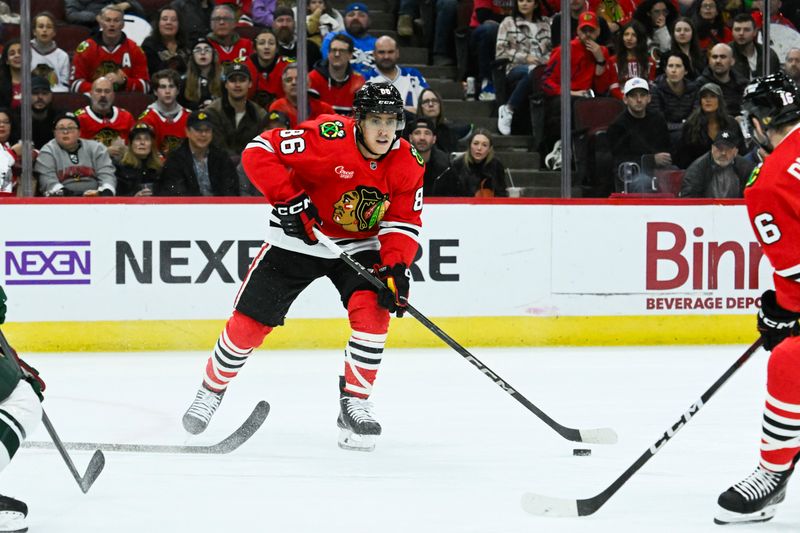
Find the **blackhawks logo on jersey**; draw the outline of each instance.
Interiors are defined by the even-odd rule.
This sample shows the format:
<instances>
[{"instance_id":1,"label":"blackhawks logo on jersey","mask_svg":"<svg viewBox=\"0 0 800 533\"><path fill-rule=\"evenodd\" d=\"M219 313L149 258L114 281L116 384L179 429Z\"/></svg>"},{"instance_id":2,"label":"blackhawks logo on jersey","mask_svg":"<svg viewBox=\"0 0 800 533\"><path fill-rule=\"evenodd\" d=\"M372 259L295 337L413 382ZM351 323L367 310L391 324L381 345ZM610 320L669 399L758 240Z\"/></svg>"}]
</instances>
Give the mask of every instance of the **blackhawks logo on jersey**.
<instances>
[{"instance_id":1,"label":"blackhawks logo on jersey","mask_svg":"<svg viewBox=\"0 0 800 533\"><path fill-rule=\"evenodd\" d=\"M373 187L358 186L353 190L345 192L334 205L333 220L342 226L345 230L354 232L367 231L377 226L384 216L390 204L388 195Z\"/></svg>"},{"instance_id":2,"label":"blackhawks logo on jersey","mask_svg":"<svg viewBox=\"0 0 800 533\"><path fill-rule=\"evenodd\" d=\"M342 121L335 120L337 121L330 121L324 122L319 125L320 136L325 139L332 140L344 138L346 134L344 128Z\"/></svg>"},{"instance_id":3,"label":"blackhawks logo on jersey","mask_svg":"<svg viewBox=\"0 0 800 533\"><path fill-rule=\"evenodd\" d=\"M410 149L412 154L415 158L417 162L420 166L424 166L425 162L421 155L419 153L412 144L411 146L410 144Z\"/></svg>"},{"instance_id":4,"label":"blackhawks logo on jersey","mask_svg":"<svg viewBox=\"0 0 800 533\"><path fill-rule=\"evenodd\" d=\"M748 187L753 185L756 181L758 177L763 163L761 163L755 167L750 176L745 186Z\"/></svg>"},{"instance_id":5,"label":"blackhawks logo on jersey","mask_svg":"<svg viewBox=\"0 0 800 533\"><path fill-rule=\"evenodd\" d=\"M107 147L111 146L114 142L114 141L120 137L118 132L110 128L103 128L95 134L94 139L102 144Z\"/></svg>"},{"instance_id":6,"label":"blackhawks logo on jersey","mask_svg":"<svg viewBox=\"0 0 800 533\"><path fill-rule=\"evenodd\" d=\"M84 41L80 42L76 49L76 53L81 53L88 49L90 44L89 41Z\"/></svg>"}]
</instances>

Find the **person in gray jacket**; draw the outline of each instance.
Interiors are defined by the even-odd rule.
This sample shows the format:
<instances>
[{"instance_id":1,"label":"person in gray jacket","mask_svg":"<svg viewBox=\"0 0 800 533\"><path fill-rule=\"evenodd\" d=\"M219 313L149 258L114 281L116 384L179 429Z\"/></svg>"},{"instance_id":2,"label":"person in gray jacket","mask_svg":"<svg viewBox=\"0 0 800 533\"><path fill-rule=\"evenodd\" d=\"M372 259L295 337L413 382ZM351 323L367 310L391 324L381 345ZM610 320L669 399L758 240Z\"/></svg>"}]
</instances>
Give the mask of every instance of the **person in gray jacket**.
<instances>
[{"instance_id":1,"label":"person in gray jacket","mask_svg":"<svg viewBox=\"0 0 800 533\"><path fill-rule=\"evenodd\" d=\"M116 189L116 179L114 166L106 148L99 142L80 138L80 123L73 113L63 113L54 120L54 139L45 144L38 156L34 168L41 194L45 196L114 196Z\"/></svg>"},{"instance_id":2,"label":"person in gray jacket","mask_svg":"<svg viewBox=\"0 0 800 533\"><path fill-rule=\"evenodd\" d=\"M710 198L742 198L745 185L754 168L754 162L738 155L738 147L739 141L737 132L733 130L721 130L716 136L709 152L695 160L688 168L684 176L679 197Z\"/></svg>"}]
</instances>

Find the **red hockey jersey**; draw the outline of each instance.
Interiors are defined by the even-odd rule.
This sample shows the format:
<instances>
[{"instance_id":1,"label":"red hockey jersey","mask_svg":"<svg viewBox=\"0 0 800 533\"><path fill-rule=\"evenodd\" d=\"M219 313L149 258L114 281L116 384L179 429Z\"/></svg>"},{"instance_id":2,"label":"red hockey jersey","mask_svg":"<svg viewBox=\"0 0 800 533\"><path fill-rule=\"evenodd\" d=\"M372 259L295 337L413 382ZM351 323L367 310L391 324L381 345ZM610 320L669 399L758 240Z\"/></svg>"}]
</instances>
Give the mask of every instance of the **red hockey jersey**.
<instances>
[{"instance_id":1,"label":"red hockey jersey","mask_svg":"<svg viewBox=\"0 0 800 533\"><path fill-rule=\"evenodd\" d=\"M157 109L153 107L148 107L140 116L138 120L151 126L155 132L156 138L155 142L158 149L164 157L178 147L186 136L186 123L190 112L181 106L179 112L172 118L168 118L159 113Z\"/></svg>"},{"instance_id":2,"label":"red hockey jersey","mask_svg":"<svg viewBox=\"0 0 800 533\"><path fill-rule=\"evenodd\" d=\"M240 37L230 46L223 45L214 38L212 34L209 34L208 40L211 45L216 51L219 58L220 64L224 66L237 60L242 61L246 60L254 51L253 44L251 40L247 38Z\"/></svg>"},{"instance_id":3,"label":"red hockey jersey","mask_svg":"<svg viewBox=\"0 0 800 533\"><path fill-rule=\"evenodd\" d=\"M73 59L72 78L70 89L73 92L85 93L90 91L94 80L110 72L122 70L127 78L125 89L116 88L120 90L148 93L150 89L146 56L140 47L123 33L121 42L112 49L106 48L99 34L80 43L77 48Z\"/></svg>"},{"instance_id":4,"label":"red hockey jersey","mask_svg":"<svg viewBox=\"0 0 800 533\"><path fill-rule=\"evenodd\" d=\"M754 170L745 190L745 199L751 224L765 254L775 269L773 276L778 302L782 307L800 313L800 165L800 124L791 131L759 167Z\"/></svg>"},{"instance_id":5,"label":"red hockey jersey","mask_svg":"<svg viewBox=\"0 0 800 533\"><path fill-rule=\"evenodd\" d=\"M365 81L364 77L360 74L353 71L345 82L340 84L325 76L319 70L315 69L309 75L309 87L318 92L321 100L331 105L337 113L348 115L352 114L353 99L356 92L364 85Z\"/></svg>"},{"instance_id":6,"label":"red hockey jersey","mask_svg":"<svg viewBox=\"0 0 800 533\"><path fill-rule=\"evenodd\" d=\"M316 206L323 223L320 229L331 238L340 239L339 245L351 252L379 248L383 264L412 263L418 249L423 203L423 184L424 162L414 148L404 139L397 140L387 155L378 160L365 159L356 146L355 120L335 115L325 115L302 123L298 129L272 129L253 139L243 152L242 163L249 178L271 204L290 199L304 190ZM276 218L271 213L267 241L272 245L301 253L323 257L335 257L324 245L309 246L300 240L284 235Z\"/></svg>"},{"instance_id":7,"label":"red hockey jersey","mask_svg":"<svg viewBox=\"0 0 800 533\"><path fill-rule=\"evenodd\" d=\"M116 106L113 106L111 115L106 117L100 117L91 110L91 106L86 106L74 112L81 125L81 138L88 139L92 139L102 143L106 146L110 146L117 138L121 138L127 144L130 131L135 124L135 120L131 113Z\"/></svg>"},{"instance_id":8,"label":"red hockey jersey","mask_svg":"<svg viewBox=\"0 0 800 533\"><path fill-rule=\"evenodd\" d=\"M270 106L268 111L278 111L286 114L289 119L290 127L293 128L297 126L297 108L293 105L285 97L274 101ZM313 119L321 115L330 114L334 114L335 112L332 106L310 95L309 94L308 103L309 110L307 115L309 119Z\"/></svg>"},{"instance_id":9,"label":"red hockey jersey","mask_svg":"<svg viewBox=\"0 0 800 533\"><path fill-rule=\"evenodd\" d=\"M253 81L249 95L250 99L267 108L274 100L284 97L281 77L287 65L294 62L294 60L280 56L276 59L271 69L260 70L253 54L244 61L250 73Z\"/></svg>"}]
</instances>

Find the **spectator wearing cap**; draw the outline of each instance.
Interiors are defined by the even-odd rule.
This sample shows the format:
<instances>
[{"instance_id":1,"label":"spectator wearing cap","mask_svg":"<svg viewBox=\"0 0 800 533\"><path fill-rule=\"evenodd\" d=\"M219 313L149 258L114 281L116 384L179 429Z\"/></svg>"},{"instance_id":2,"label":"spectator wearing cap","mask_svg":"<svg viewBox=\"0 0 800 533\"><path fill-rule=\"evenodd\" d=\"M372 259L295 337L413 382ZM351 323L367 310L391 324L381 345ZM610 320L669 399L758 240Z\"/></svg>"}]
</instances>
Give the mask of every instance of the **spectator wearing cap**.
<instances>
[{"instance_id":1,"label":"spectator wearing cap","mask_svg":"<svg viewBox=\"0 0 800 533\"><path fill-rule=\"evenodd\" d=\"M754 168L754 163L743 157L739 156L738 146L740 142L738 131L723 129L715 137L709 152L695 160L688 168L684 176L679 197L700 198L742 198L745 185Z\"/></svg>"},{"instance_id":2,"label":"spectator wearing cap","mask_svg":"<svg viewBox=\"0 0 800 533\"><path fill-rule=\"evenodd\" d=\"M59 112L52 107L53 96L50 84L46 79L34 75L31 79L31 101L32 139L34 148L41 149L48 142L53 139L53 122Z\"/></svg>"},{"instance_id":3,"label":"spectator wearing cap","mask_svg":"<svg viewBox=\"0 0 800 533\"><path fill-rule=\"evenodd\" d=\"M124 26L124 12L114 4L102 8L98 17L100 32L79 44L74 54L72 79L70 87L71 92L85 93L89 91L93 82L100 77L104 77L112 82L114 90L149 93L149 76L146 57L141 48L123 32Z\"/></svg>"},{"instance_id":4,"label":"spectator wearing cap","mask_svg":"<svg viewBox=\"0 0 800 533\"><path fill-rule=\"evenodd\" d=\"M81 124L81 138L97 140L106 146L112 158L117 160L121 157L128 139L128 135L135 122L134 118L131 113L124 109L114 105L115 94L112 82L104 77L100 77L92 83L90 95L90 104L76 111L75 114Z\"/></svg>"},{"instance_id":5,"label":"spectator wearing cap","mask_svg":"<svg viewBox=\"0 0 800 533\"><path fill-rule=\"evenodd\" d=\"M278 54L284 57L297 60L297 40L295 18L294 12L291 8L284 6L279 6L275 11L272 26L273 31L277 37L278 47ZM307 57L307 65L309 70L313 69L314 64L322 58L319 47L314 41L307 39L306 53Z\"/></svg>"},{"instance_id":6,"label":"spectator wearing cap","mask_svg":"<svg viewBox=\"0 0 800 533\"><path fill-rule=\"evenodd\" d=\"M285 96L273 102L269 108L269 112L278 111L289 117L291 129L298 126L297 111L297 67L295 63L287 66L283 73L282 79ZM323 114L335 114L332 106L320 100L314 92L309 92L308 96L308 108L307 119L311 119Z\"/></svg>"},{"instance_id":7,"label":"spectator wearing cap","mask_svg":"<svg viewBox=\"0 0 800 533\"><path fill-rule=\"evenodd\" d=\"M713 83L706 83L698 90L699 104L692 112L683 125L680 144L675 151L677 165L681 168L686 168L699 157L709 151L713 140L721 130L727 130L732 131L738 128L738 122L728 113L722 91L719 86ZM741 152L744 153L745 148L743 142L739 147Z\"/></svg>"},{"instance_id":8,"label":"spectator wearing cap","mask_svg":"<svg viewBox=\"0 0 800 533\"><path fill-rule=\"evenodd\" d=\"M254 38L255 51L245 63L248 67L253 81L251 88L250 98L260 106L266 109L275 99L283 96L281 77L284 69L292 60L283 57L278 54L277 38L271 28L262 28Z\"/></svg>"},{"instance_id":9,"label":"spectator wearing cap","mask_svg":"<svg viewBox=\"0 0 800 533\"><path fill-rule=\"evenodd\" d=\"M211 121L214 132L214 144L225 151L229 156L238 160L247 143L262 132L267 114L266 110L248 99L252 82L250 71L244 63L232 63L225 70L224 95L205 108Z\"/></svg>"},{"instance_id":10,"label":"spectator wearing cap","mask_svg":"<svg viewBox=\"0 0 800 533\"><path fill-rule=\"evenodd\" d=\"M763 45L756 43L757 29L753 16L748 13L740 13L734 17L732 26L733 40L730 44L733 51L734 63L733 67L742 79L749 81L763 74L764 49ZM775 74L780 68L780 60L775 52L769 47L769 56L770 72Z\"/></svg>"},{"instance_id":11,"label":"spectator wearing cap","mask_svg":"<svg viewBox=\"0 0 800 533\"><path fill-rule=\"evenodd\" d=\"M114 196L116 189L116 178L112 161L105 147L99 142L88 139L81 139L80 134L81 125L77 117L72 113L62 113L54 121L54 138L43 146L35 162L34 171L37 176L39 190L43 196Z\"/></svg>"},{"instance_id":12,"label":"spectator wearing cap","mask_svg":"<svg viewBox=\"0 0 800 533\"><path fill-rule=\"evenodd\" d=\"M66 51L58 47L55 40L56 34L56 22L54 16L48 12L42 12L35 15L31 22L33 37L31 41L31 67L35 69L41 65L47 65L50 74L47 78L54 92L67 92L69 88L70 70L71 70L70 57Z\"/></svg>"},{"instance_id":13,"label":"spectator wearing cap","mask_svg":"<svg viewBox=\"0 0 800 533\"><path fill-rule=\"evenodd\" d=\"M180 77L176 71L169 69L164 69L153 74L152 79L156 100L146 108L138 120L150 126L154 132L156 150L165 157L180 144L185 135L186 124L190 111L179 104L177 100L180 83Z\"/></svg>"},{"instance_id":14,"label":"spectator wearing cap","mask_svg":"<svg viewBox=\"0 0 800 533\"><path fill-rule=\"evenodd\" d=\"M220 62L223 67L238 60L243 61L253 53L253 45L251 40L240 36L236 30L236 14L234 8L229 4L221 4L215 6L211 14L210 21L211 30L207 36L208 41L216 51Z\"/></svg>"},{"instance_id":15,"label":"spectator wearing cap","mask_svg":"<svg viewBox=\"0 0 800 533\"><path fill-rule=\"evenodd\" d=\"M670 167L672 163L670 140L666 122L663 115L653 110L647 110L651 100L649 83L645 79L636 77L626 81L623 90L623 98L626 108L608 127L607 133L615 171L622 163L633 162L643 167L643 157L652 156L657 167ZM617 181L617 190L623 190L622 181Z\"/></svg>"},{"instance_id":16,"label":"spectator wearing cap","mask_svg":"<svg viewBox=\"0 0 800 533\"><path fill-rule=\"evenodd\" d=\"M586 0L570 0L569 4L570 10L570 26L571 30L570 41L578 36L579 23L581 14L589 10ZM551 41L553 48L557 47L561 45L561 12L555 13L551 21ZM596 40L599 44L608 45L611 41L612 33L604 17L600 17L598 24L599 32Z\"/></svg>"},{"instance_id":17,"label":"spectator wearing cap","mask_svg":"<svg viewBox=\"0 0 800 533\"><path fill-rule=\"evenodd\" d=\"M432 120L423 117L419 117L411 122L410 131L408 138L409 141L425 162L425 169L423 191L425 195L431 195L434 189L434 182L447 171L450 166L448 154L443 151L436 146L437 138L434 129L434 125Z\"/></svg>"},{"instance_id":18,"label":"spectator wearing cap","mask_svg":"<svg viewBox=\"0 0 800 533\"><path fill-rule=\"evenodd\" d=\"M721 89L727 108L727 112L734 116L740 115L744 87L748 84L748 80L741 77L739 73L733 69L735 62L732 49L728 44L720 43L713 46L709 52L708 65L697 80L700 85L711 83L715 84Z\"/></svg>"},{"instance_id":19,"label":"spectator wearing cap","mask_svg":"<svg viewBox=\"0 0 800 533\"><path fill-rule=\"evenodd\" d=\"M159 196L238 196L239 192L238 176L235 165L225 151L215 146L212 142L214 136L210 116L204 111L193 112L187 120L186 138L178 148L172 152L165 162L160 180L156 182L154 193Z\"/></svg>"},{"instance_id":20,"label":"spectator wearing cap","mask_svg":"<svg viewBox=\"0 0 800 533\"><path fill-rule=\"evenodd\" d=\"M375 42L374 56L375 68L365 76L367 83L387 83L393 85L399 92L404 102L405 109L411 113L417 113L418 99L419 95L423 89L429 86L421 72L415 68L397 65L401 54L397 43L391 36L382 36Z\"/></svg>"},{"instance_id":21,"label":"spectator wearing cap","mask_svg":"<svg viewBox=\"0 0 800 533\"><path fill-rule=\"evenodd\" d=\"M129 144L119 162L115 163L117 182L117 196L152 196L154 187L160 176L162 161L156 145L156 133L148 124L138 123L132 129L129 135Z\"/></svg>"},{"instance_id":22,"label":"spectator wearing cap","mask_svg":"<svg viewBox=\"0 0 800 533\"><path fill-rule=\"evenodd\" d=\"M329 46L327 59L318 62L309 74L309 87L318 93L320 100L331 105L336 113L348 116L352 114L353 99L356 91L364 85L366 79L360 74L353 71L350 61L353 55L354 44L351 38L344 34L338 34L333 37Z\"/></svg>"},{"instance_id":23,"label":"spectator wearing cap","mask_svg":"<svg viewBox=\"0 0 800 533\"><path fill-rule=\"evenodd\" d=\"M370 24L369 12L367 6L360 2L352 2L346 6L344 13L344 19L345 31L327 33L323 41L322 48L322 56L327 58L330 45L334 35L344 33L352 39L354 44L354 52L351 63L355 71L366 76L374 66L374 58L373 53L377 38L368 33Z\"/></svg>"}]
</instances>

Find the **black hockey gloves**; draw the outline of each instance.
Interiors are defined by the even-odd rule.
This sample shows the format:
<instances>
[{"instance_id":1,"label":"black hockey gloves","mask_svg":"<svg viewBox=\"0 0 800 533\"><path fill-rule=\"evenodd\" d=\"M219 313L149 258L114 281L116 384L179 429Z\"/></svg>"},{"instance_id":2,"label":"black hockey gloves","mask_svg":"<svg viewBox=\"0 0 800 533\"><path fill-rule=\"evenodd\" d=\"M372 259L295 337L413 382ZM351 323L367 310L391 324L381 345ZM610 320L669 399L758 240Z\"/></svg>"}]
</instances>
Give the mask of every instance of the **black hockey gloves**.
<instances>
[{"instance_id":1,"label":"black hockey gloves","mask_svg":"<svg viewBox=\"0 0 800 533\"><path fill-rule=\"evenodd\" d=\"M322 225L322 221L319 216L317 208L311 201L307 194L303 192L294 197L286 202L274 203L274 214L280 221L282 229L287 235L301 239L307 244L312 245L318 242L313 232L313 227Z\"/></svg>"},{"instance_id":2,"label":"black hockey gloves","mask_svg":"<svg viewBox=\"0 0 800 533\"><path fill-rule=\"evenodd\" d=\"M771 351L787 337L797 335L800 331L798 324L799 313L793 312L785 309L780 306L776 299L776 294L774 290L766 290L761 297L761 308L758 313L758 329L763 339L763 345L766 350Z\"/></svg>"},{"instance_id":3,"label":"black hockey gloves","mask_svg":"<svg viewBox=\"0 0 800 533\"><path fill-rule=\"evenodd\" d=\"M383 265L375 265L373 269L375 273L385 284L387 288L378 293L378 302L380 306L387 309L398 317L402 317L408 304L407 300L409 295L410 285L410 272L407 266L403 263L398 263L391 266Z\"/></svg>"},{"instance_id":4,"label":"black hockey gloves","mask_svg":"<svg viewBox=\"0 0 800 533\"><path fill-rule=\"evenodd\" d=\"M0 324L4 324L5 320L7 308L6 304L7 298L1 285L0 287Z\"/></svg>"}]
</instances>

